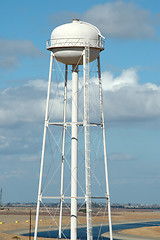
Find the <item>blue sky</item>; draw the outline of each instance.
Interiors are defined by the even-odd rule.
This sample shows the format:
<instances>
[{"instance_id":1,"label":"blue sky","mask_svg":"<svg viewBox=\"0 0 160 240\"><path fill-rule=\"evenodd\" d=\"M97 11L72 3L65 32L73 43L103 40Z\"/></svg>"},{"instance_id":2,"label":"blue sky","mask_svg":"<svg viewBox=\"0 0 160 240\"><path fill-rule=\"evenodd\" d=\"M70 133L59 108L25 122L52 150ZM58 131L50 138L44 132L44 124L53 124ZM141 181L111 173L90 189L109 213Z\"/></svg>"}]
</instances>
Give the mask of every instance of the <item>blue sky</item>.
<instances>
[{"instance_id":1,"label":"blue sky","mask_svg":"<svg viewBox=\"0 0 160 240\"><path fill-rule=\"evenodd\" d=\"M160 150L159 146L160 132L160 63L159 59L160 51L160 2L151 0L117 1L82 1L79 5L71 1L31 1L8 1L1 2L0 15L1 28L0 35L0 160L1 165L0 172L0 185L3 189L3 202L37 201L38 180L43 127L46 86L48 78L49 54L46 49L46 42L50 37L51 31L57 26L64 23L71 22L72 18L78 18L96 25L106 38L106 49L101 55L101 59L104 95L108 160L111 198L112 203L118 202L151 203L159 203L160 194L159 190L160 180Z\"/></svg>"}]
</instances>

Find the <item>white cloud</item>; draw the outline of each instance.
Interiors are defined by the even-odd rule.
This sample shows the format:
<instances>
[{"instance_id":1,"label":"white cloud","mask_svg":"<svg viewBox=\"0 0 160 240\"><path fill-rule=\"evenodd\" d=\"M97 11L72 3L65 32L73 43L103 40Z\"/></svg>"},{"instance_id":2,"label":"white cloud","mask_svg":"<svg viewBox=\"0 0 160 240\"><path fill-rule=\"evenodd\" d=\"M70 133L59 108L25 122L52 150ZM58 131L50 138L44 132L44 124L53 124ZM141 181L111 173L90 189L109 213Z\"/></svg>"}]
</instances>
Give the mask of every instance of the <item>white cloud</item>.
<instances>
[{"instance_id":1,"label":"white cloud","mask_svg":"<svg viewBox=\"0 0 160 240\"><path fill-rule=\"evenodd\" d=\"M33 80L27 81L29 82L24 85L27 87L31 87L32 88L33 87L38 90L43 91L47 91L47 89L48 83L45 81L41 79L35 79L37 80Z\"/></svg>"},{"instance_id":2,"label":"white cloud","mask_svg":"<svg viewBox=\"0 0 160 240\"><path fill-rule=\"evenodd\" d=\"M39 56L40 54L40 52L34 44L29 40L8 40L0 39L0 54L3 55L15 55L13 54L20 55L24 55L33 57L35 56Z\"/></svg>"},{"instance_id":3,"label":"white cloud","mask_svg":"<svg viewBox=\"0 0 160 240\"><path fill-rule=\"evenodd\" d=\"M7 55L2 55L4 56L0 56L0 68L4 68L2 69L8 68L12 68L12 69L17 67L18 63L18 57L16 56L9 55L11 56Z\"/></svg>"},{"instance_id":4,"label":"white cloud","mask_svg":"<svg viewBox=\"0 0 160 240\"><path fill-rule=\"evenodd\" d=\"M42 116L42 112L44 112L45 100L43 99L39 99L39 101L34 99L24 99L22 95L21 98L15 99L11 98L12 102L11 102L6 99L3 102L5 106L2 106L0 110L0 115L1 115L0 119L0 123L3 124L10 126L15 124L24 122L24 123L28 122L29 123L37 121Z\"/></svg>"},{"instance_id":5,"label":"white cloud","mask_svg":"<svg viewBox=\"0 0 160 240\"><path fill-rule=\"evenodd\" d=\"M149 83L140 84L138 81L139 79L136 68L128 68L130 69L123 70L121 74L116 77L110 72L105 71L102 74L103 98L105 115L108 121L112 122L141 121L156 120L154 119L160 118L160 87L155 84ZM91 81L95 83L98 88L98 82L94 77ZM96 101L93 102L95 109L97 109Z\"/></svg>"},{"instance_id":6,"label":"white cloud","mask_svg":"<svg viewBox=\"0 0 160 240\"><path fill-rule=\"evenodd\" d=\"M17 170L12 170L6 171L2 173L1 172L0 179L2 181L6 181L7 179L14 178L22 178L24 175L24 171L21 169L15 169Z\"/></svg>"},{"instance_id":7,"label":"white cloud","mask_svg":"<svg viewBox=\"0 0 160 240\"><path fill-rule=\"evenodd\" d=\"M109 160L112 161L129 161L133 160L133 156L131 154L125 153L113 153L109 155Z\"/></svg>"},{"instance_id":8,"label":"white cloud","mask_svg":"<svg viewBox=\"0 0 160 240\"><path fill-rule=\"evenodd\" d=\"M0 135L0 149L3 149L9 146L9 145L8 141L6 137L2 135Z\"/></svg>"},{"instance_id":9,"label":"white cloud","mask_svg":"<svg viewBox=\"0 0 160 240\"><path fill-rule=\"evenodd\" d=\"M103 99L104 99L104 108L106 119L111 122L128 121L143 121L154 120L160 117L160 87L156 85L151 83L147 83L141 84L138 82L139 78L136 69L132 68L128 68L130 69L123 70L121 74L116 77L110 72L106 71L102 73ZM91 79L98 87L98 83L95 79ZM95 107L96 109L96 101L94 101Z\"/></svg>"},{"instance_id":10,"label":"white cloud","mask_svg":"<svg viewBox=\"0 0 160 240\"><path fill-rule=\"evenodd\" d=\"M20 156L20 161L25 162L34 162L40 159L39 155L31 155L27 154L29 155L24 155ZM29 152L29 149L28 150Z\"/></svg>"},{"instance_id":11,"label":"white cloud","mask_svg":"<svg viewBox=\"0 0 160 240\"><path fill-rule=\"evenodd\" d=\"M136 39L153 38L155 35L155 30L153 24L153 20L152 20L150 11L148 10L143 9L138 5L132 1L133 2L126 2L122 0L116 0L118 1L108 2L104 4L100 4L96 5L87 11L86 11L82 17L82 19L84 19L96 25L101 30L103 34L107 35L108 37L125 38L132 38Z\"/></svg>"},{"instance_id":12,"label":"white cloud","mask_svg":"<svg viewBox=\"0 0 160 240\"><path fill-rule=\"evenodd\" d=\"M44 114L45 102L45 95L41 94L30 87L26 87L22 86L24 87L13 88L9 88L3 91L0 96L1 105L0 110L0 124L7 127L17 124L38 121L39 117L40 119L42 115L43 112ZM37 93L38 95L38 100L37 97Z\"/></svg>"},{"instance_id":13,"label":"white cloud","mask_svg":"<svg viewBox=\"0 0 160 240\"><path fill-rule=\"evenodd\" d=\"M106 91L112 91L114 92L119 90L124 87L132 87L137 86L138 82L138 76L135 69L133 68L128 68L130 69L123 70L121 75L115 78L114 77L112 73L108 72L107 71L102 74L103 84L103 89Z\"/></svg>"},{"instance_id":14,"label":"white cloud","mask_svg":"<svg viewBox=\"0 0 160 240\"><path fill-rule=\"evenodd\" d=\"M44 118L46 102L47 91L47 87L48 83L42 79L38 79L30 81L23 86L15 88L8 88L2 91L0 95L0 100L1 104L0 109L0 126L7 127L14 126L21 123L32 123L41 122ZM61 117L62 119L63 99L63 95L64 91L60 82L59 86L59 90L54 84L54 89L51 93L50 110L51 115L54 111L54 117L57 119Z\"/></svg>"},{"instance_id":15,"label":"white cloud","mask_svg":"<svg viewBox=\"0 0 160 240\"><path fill-rule=\"evenodd\" d=\"M0 39L0 67L3 68L13 68L17 67L18 64L21 56L34 57L38 57L42 54L41 53L39 50L31 41L27 40L12 40Z\"/></svg>"},{"instance_id":16,"label":"white cloud","mask_svg":"<svg viewBox=\"0 0 160 240\"><path fill-rule=\"evenodd\" d=\"M106 71L102 73L102 82L103 90L104 108L106 119L111 122L132 121L146 121L160 118L160 87L155 84L149 83L140 84L137 72L135 68L131 68L124 70L116 77L110 72ZM14 88L9 88L3 91L0 96L1 107L0 108L0 125L4 127L12 126L21 123L31 123L42 122L44 118L46 101L47 86L47 82L42 79L39 79L30 81L22 87ZM58 87L54 86L56 89L51 92L51 100L50 104L52 108L49 112L57 119L62 119L63 105L63 96L64 92L62 83L59 83ZM92 105L95 109L94 115L97 111L98 94L97 97L97 101L92 88L90 100L91 98ZM71 108L71 89L69 86L68 95L68 111L70 114ZM98 84L95 78L91 79L91 81L96 88L97 93L98 91ZM83 115L83 98L81 95L82 101L79 108ZM71 79L67 84L71 85ZM0 140L3 146L3 139ZM82 95L84 91L80 91Z\"/></svg>"}]
</instances>

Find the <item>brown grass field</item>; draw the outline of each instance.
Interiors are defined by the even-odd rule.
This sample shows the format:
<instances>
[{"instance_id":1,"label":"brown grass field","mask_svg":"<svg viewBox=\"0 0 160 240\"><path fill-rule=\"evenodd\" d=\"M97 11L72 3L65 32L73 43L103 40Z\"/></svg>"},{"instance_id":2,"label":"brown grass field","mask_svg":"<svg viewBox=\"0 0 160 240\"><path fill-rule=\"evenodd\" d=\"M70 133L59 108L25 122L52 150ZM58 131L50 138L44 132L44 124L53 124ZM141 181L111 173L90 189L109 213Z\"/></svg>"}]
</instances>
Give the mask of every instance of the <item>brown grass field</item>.
<instances>
[{"instance_id":1,"label":"brown grass field","mask_svg":"<svg viewBox=\"0 0 160 240\"><path fill-rule=\"evenodd\" d=\"M0 211L0 240L13 240L11 239L28 240L29 237L22 236L19 234L29 232L29 228L30 224L29 219L30 218L29 214L30 210L29 208L21 208L17 207L1 210ZM138 210L120 210L112 209L112 223L114 224L135 222L160 220L160 212L148 211L142 210L144 211ZM160 227L144 227L144 228L124 230L118 232L126 235L127 236L135 236L139 237L143 237L143 239L147 238L156 239L160 239ZM54 218L54 220L45 212L42 210L39 217L39 230L46 230L50 227L56 229L58 224L58 215L55 214L55 209L51 209L51 213ZM105 216L103 211L99 212L94 209L93 214L92 221L94 225L107 224L108 222L107 216ZM69 212L66 211L63 220L63 225L67 225L68 229L70 226L70 221ZM86 223L86 219L84 213L81 213L81 216L78 217L78 225L81 226ZM35 217L35 209L32 209L32 221L31 223L32 227L32 231L34 231ZM46 238L36 238L42 240L46 240Z\"/></svg>"}]
</instances>

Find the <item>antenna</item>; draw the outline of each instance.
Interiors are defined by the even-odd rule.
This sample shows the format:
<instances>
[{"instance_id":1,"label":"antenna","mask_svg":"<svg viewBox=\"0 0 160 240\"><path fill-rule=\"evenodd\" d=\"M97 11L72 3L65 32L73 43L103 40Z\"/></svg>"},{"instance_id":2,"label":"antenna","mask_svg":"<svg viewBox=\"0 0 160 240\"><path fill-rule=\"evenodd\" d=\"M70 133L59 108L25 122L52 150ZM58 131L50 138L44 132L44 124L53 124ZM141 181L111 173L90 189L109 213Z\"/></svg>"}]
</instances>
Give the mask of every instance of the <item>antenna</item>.
<instances>
[{"instance_id":1,"label":"antenna","mask_svg":"<svg viewBox=\"0 0 160 240\"><path fill-rule=\"evenodd\" d=\"M92 126L102 128L104 166L105 170L105 177L106 193L104 199L106 199L108 211L110 235L110 240L112 240L112 232L111 213L109 187L108 178L107 159L106 146L105 131L103 107L102 90L100 64L100 60L99 56L100 52L104 50L104 38L101 34L98 28L91 24L81 21L78 19L73 19L72 23L65 24L58 27L52 31L50 40L47 41L47 50L51 51L49 73L48 90L46 108L44 130L42 148L41 162L37 206L35 229L34 240L38 239L37 238L38 225L40 206L44 199L60 199L59 218L59 226L57 226L59 230L58 238L61 239L62 235L63 203L64 199L69 199L71 207L70 218L71 219L70 236L70 240L77 240L77 232L78 224L77 220L78 214L77 206L80 199L84 199L86 203L87 240L93 240L92 231L92 211L91 174L91 156L90 141L91 139L90 130ZM42 190L43 174L45 158L46 142L47 131L51 125L54 126L61 126L63 130L62 133L62 145L57 147L61 150L61 170L59 193L60 191L60 196L45 196ZM64 82L65 80L64 89L63 114L63 121L51 122L49 115L50 108L53 67L53 63L55 60L65 65ZM90 117L89 89L90 85L90 63L97 60L99 85L100 122L90 123ZM85 170L85 192L84 197L78 196L78 186L79 182L78 175L78 150L80 140L78 131L81 126L84 130L84 148ZM65 165L69 164L65 156L66 132L68 128L71 128L70 143L71 148L70 161L70 173L71 177L70 182L70 196L66 196L66 192L64 190L65 179L64 170ZM67 92L68 72L68 68L71 64L72 68L72 85L71 104L72 108L71 110L70 121L66 121L67 109L66 103L67 101ZM82 65L83 77L83 102L79 103L83 106L83 120L79 121L78 115L80 106L78 102L79 90L79 70Z\"/></svg>"},{"instance_id":2,"label":"antenna","mask_svg":"<svg viewBox=\"0 0 160 240\"><path fill-rule=\"evenodd\" d=\"M2 207L2 187L0 190L0 207Z\"/></svg>"}]
</instances>

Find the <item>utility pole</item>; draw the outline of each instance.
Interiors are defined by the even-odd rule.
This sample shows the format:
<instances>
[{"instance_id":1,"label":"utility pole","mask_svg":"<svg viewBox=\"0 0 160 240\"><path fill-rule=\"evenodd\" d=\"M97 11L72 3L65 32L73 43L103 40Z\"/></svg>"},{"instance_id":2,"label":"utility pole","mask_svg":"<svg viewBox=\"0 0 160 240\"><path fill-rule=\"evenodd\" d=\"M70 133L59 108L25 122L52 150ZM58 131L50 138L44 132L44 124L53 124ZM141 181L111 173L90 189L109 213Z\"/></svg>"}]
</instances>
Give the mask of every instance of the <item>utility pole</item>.
<instances>
[{"instance_id":1,"label":"utility pole","mask_svg":"<svg viewBox=\"0 0 160 240\"><path fill-rule=\"evenodd\" d=\"M30 215L29 228L29 240L31 240L31 208L30 210Z\"/></svg>"},{"instance_id":2,"label":"utility pole","mask_svg":"<svg viewBox=\"0 0 160 240\"><path fill-rule=\"evenodd\" d=\"M0 209L2 206L2 187L0 190Z\"/></svg>"}]
</instances>

